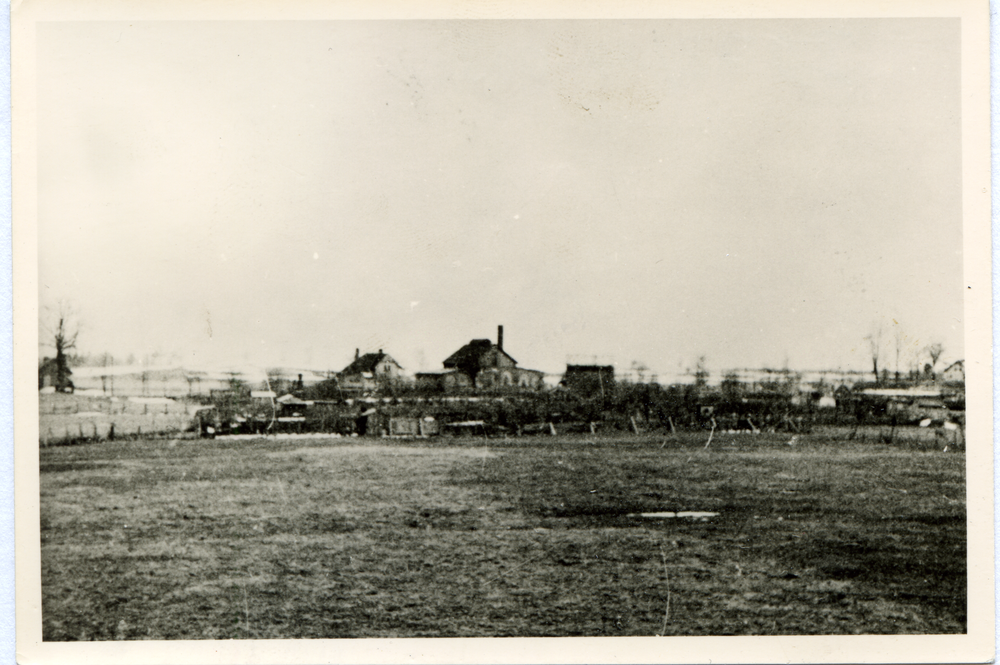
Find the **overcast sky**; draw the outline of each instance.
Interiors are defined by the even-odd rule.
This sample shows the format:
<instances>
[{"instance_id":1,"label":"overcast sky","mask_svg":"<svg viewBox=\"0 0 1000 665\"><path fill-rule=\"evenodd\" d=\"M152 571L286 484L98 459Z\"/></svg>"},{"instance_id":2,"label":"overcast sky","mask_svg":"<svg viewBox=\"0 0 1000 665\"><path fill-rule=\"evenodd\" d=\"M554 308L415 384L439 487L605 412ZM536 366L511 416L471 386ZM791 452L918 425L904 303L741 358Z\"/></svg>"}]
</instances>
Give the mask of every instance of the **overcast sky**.
<instances>
[{"instance_id":1,"label":"overcast sky","mask_svg":"<svg viewBox=\"0 0 1000 665\"><path fill-rule=\"evenodd\" d=\"M558 373L567 361L642 362L666 377L705 356L710 367L870 368L867 336L876 324L884 327L883 363L894 369L893 330L902 331L906 355L934 340L945 344L945 360L963 357L959 21L955 19L841 20L444 21L48 23L38 31L39 297L43 306L65 299L79 312L81 351L176 355L189 366L244 363L340 370L355 353L383 348L410 370L431 369L472 337L495 338L497 324L505 324L505 348L524 366Z\"/></svg>"}]
</instances>

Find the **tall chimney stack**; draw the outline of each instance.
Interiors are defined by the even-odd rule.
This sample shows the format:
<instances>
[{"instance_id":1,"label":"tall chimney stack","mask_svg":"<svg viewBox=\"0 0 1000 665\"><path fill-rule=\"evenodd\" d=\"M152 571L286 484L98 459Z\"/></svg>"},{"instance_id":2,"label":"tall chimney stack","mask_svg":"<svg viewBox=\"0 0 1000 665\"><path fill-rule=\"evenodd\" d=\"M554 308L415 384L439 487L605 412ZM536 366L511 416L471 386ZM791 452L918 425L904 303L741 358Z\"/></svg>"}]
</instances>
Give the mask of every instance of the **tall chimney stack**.
<instances>
[{"instance_id":1,"label":"tall chimney stack","mask_svg":"<svg viewBox=\"0 0 1000 665\"><path fill-rule=\"evenodd\" d=\"M360 349L356 348L355 356L355 360L358 360L359 358L359 350Z\"/></svg>"},{"instance_id":2,"label":"tall chimney stack","mask_svg":"<svg viewBox=\"0 0 1000 665\"><path fill-rule=\"evenodd\" d=\"M498 325L498 336L497 346L499 350L503 351L503 325Z\"/></svg>"}]
</instances>

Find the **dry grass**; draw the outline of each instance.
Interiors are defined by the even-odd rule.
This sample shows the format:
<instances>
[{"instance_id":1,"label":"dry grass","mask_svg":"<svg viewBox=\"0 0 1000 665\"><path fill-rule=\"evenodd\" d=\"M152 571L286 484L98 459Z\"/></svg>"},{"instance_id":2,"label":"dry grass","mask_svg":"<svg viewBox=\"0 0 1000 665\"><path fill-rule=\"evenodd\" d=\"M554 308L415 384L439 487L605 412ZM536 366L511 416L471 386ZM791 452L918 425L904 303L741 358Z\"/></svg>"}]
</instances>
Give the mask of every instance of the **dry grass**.
<instances>
[{"instance_id":1,"label":"dry grass","mask_svg":"<svg viewBox=\"0 0 1000 665\"><path fill-rule=\"evenodd\" d=\"M45 640L452 636L812 634L964 632L966 623L964 455L809 441L788 447L786 437L717 436L705 451L705 435L646 438L550 438L507 440L443 440L427 443L337 440L300 442L146 441L41 450L43 601L43 632ZM632 514L655 510L720 512L710 521L650 520Z\"/></svg>"}]
</instances>

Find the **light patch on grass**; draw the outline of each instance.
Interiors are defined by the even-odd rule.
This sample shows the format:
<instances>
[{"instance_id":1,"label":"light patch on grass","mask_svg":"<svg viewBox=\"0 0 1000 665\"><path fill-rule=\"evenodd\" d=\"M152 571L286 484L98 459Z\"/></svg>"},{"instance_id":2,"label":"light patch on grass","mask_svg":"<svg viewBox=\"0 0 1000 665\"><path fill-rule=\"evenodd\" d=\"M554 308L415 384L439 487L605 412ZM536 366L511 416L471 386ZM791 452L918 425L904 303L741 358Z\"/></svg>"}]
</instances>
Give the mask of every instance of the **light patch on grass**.
<instances>
[{"instance_id":1,"label":"light patch on grass","mask_svg":"<svg viewBox=\"0 0 1000 665\"><path fill-rule=\"evenodd\" d=\"M179 601L192 596L217 596L223 594L224 590L219 584L213 583L198 583L180 590L170 593L168 597L171 601Z\"/></svg>"}]
</instances>

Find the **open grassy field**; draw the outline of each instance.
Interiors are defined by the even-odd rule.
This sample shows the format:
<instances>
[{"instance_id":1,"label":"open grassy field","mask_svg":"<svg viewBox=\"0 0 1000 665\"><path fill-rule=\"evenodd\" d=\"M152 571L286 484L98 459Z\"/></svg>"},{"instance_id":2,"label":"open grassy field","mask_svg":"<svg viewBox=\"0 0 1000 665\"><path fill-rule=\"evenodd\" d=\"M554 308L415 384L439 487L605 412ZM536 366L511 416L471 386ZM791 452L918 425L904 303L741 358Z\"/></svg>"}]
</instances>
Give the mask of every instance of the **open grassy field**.
<instances>
[{"instance_id":1,"label":"open grassy field","mask_svg":"<svg viewBox=\"0 0 1000 665\"><path fill-rule=\"evenodd\" d=\"M706 450L703 433L673 436L543 437L506 440L444 439L418 442L350 439L287 441L146 440L41 449L41 539L44 640L352 637L916 633L962 633L966 628L965 453L848 443L818 436L760 435L717 435ZM705 511L719 514L708 518L645 518L639 512Z\"/></svg>"}]
</instances>

